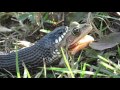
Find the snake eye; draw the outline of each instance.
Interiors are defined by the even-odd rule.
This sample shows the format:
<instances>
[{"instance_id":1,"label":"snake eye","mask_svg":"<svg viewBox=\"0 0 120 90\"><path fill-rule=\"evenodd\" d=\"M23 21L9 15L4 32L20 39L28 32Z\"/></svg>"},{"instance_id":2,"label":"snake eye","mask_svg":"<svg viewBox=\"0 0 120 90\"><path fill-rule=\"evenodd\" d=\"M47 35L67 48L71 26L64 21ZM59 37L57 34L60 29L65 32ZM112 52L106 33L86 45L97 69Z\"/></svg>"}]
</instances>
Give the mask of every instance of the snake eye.
<instances>
[{"instance_id":1,"label":"snake eye","mask_svg":"<svg viewBox=\"0 0 120 90\"><path fill-rule=\"evenodd\" d=\"M74 28L72 32L73 34L73 35L77 36L81 34L81 32L79 28Z\"/></svg>"}]
</instances>

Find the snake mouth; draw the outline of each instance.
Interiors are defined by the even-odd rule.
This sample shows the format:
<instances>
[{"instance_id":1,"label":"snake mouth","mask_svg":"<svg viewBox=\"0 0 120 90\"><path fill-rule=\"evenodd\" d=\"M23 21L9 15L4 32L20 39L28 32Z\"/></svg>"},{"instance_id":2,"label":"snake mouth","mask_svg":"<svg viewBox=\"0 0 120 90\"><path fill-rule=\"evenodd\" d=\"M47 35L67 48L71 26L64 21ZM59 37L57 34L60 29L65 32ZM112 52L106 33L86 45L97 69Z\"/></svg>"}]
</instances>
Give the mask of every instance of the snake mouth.
<instances>
[{"instance_id":1,"label":"snake mouth","mask_svg":"<svg viewBox=\"0 0 120 90\"><path fill-rule=\"evenodd\" d=\"M79 40L75 41L77 42L69 46L68 50L72 56L73 55L74 55L78 52L86 47L95 40L94 39L92 36L88 35L85 36Z\"/></svg>"}]
</instances>

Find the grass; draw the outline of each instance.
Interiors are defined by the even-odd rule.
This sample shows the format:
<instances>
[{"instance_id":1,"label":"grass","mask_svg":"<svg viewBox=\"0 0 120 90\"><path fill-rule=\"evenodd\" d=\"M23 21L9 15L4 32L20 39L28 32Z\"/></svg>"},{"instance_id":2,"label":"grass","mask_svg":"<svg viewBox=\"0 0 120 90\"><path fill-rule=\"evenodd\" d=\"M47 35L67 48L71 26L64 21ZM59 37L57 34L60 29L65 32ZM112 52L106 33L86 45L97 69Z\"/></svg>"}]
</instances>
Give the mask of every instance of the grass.
<instances>
[{"instance_id":1,"label":"grass","mask_svg":"<svg viewBox=\"0 0 120 90\"><path fill-rule=\"evenodd\" d=\"M120 48L117 44L117 48L119 48L117 50L119 51L117 51L119 55L120 58Z\"/></svg>"},{"instance_id":2,"label":"grass","mask_svg":"<svg viewBox=\"0 0 120 90\"><path fill-rule=\"evenodd\" d=\"M19 68L19 64L18 51L18 46L17 45L15 46L16 52L16 68L17 78L21 78L21 76ZM24 71L23 78L31 78L31 76L25 64L24 65L24 61L23 63Z\"/></svg>"},{"instance_id":3,"label":"grass","mask_svg":"<svg viewBox=\"0 0 120 90\"><path fill-rule=\"evenodd\" d=\"M31 76L25 64L24 63L23 61L24 71L23 78L31 78Z\"/></svg>"},{"instance_id":4,"label":"grass","mask_svg":"<svg viewBox=\"0 0 120 90\"><path fill-rule=\"evenodd\" d=\"M80 76L75 77L78 78L83 78L90 77L95 78L102 77L109 78L107 77L112 78L120 78L119 71L120 68L118 67L120 66L111 61L99 55L98 56L98 60L99 58L98 62L98 66L95 66L91 64L86 63L82 63L78 65L81 66L81 70L79 69L75 69L70 67L70 65L71 65L66 58L65 54L63 52L64 59L67 60L67 61L65 61L67 67L66 68L62 68L54 67L46 68L47 70L51 70L55 72L59 73L59 74L58 78L62 78L66 76L68 78L72 77L73 74L74 76L74 77L79 74ZM91 71L86 69L89 69L87 68L91 69L90 68L94 70ZM75 62L73 63L75 63L79 64L78 63L77 61ZM70 76L68 75L65 74L70 74Z\"/></svg>"},{"instance_id":5,"label":"grass","mask_svg":"<svg viewBox=\"0 0 120 90\"><path fill-rule=\"evenodd\" d=\"M53 67L51 68L47 68L47 70L52 70L57 72L61 72L63 74L70 74L69 70L66 68L61 68ZM85 75L93 75L91 76L95 75L95 72L85 70L84 73L84 74L83 73L83 71L82 70L78 70L74 69L71 71L75 74L79 74L79 75L81 74ZM97 76L108 76L100 73L98 73ZM82 76L82 78L86 78L83 76ZM61 78L62 78L62 77L61 76ZM79 77L78 76L78 78L79 78Z\"/></svg>"},{"instance_id":6,"label":"grass","mask_svg":"<svg viewBox=\"0 0 120 90\"><path fill-rule=\"evenodd\" d=\"M62 52L63 58L67 67L70 72L72 78L75 78L70 66L68 61L65 55L62 47L61 46L61 50Z\"/></svg>"},{"instance_id":7,"label":"grass","mask_svg":"<svg viewBox=\"0 0 120 90\"><path fill-rule=\"evenodd\" d=\"M18 60L18 50L17 46L15 47L16 51L16 66L17 78L21 78L20 73Z\"/></svg>"},{"instance_id":8,"label":"grass","mask_svg":"<svg viewBox=\"0 0 120 90\"><path fill-rule=\"evenodd\" d=\"M86 77L85 76L86 67L86 63L83 64L82 72L80 76L82 78Z\"/></svg>"},{"instance_id":9,"label":"grass","mask_svg":"<svg viewBox=\"0 0 120 90\"><path fill-rule=\"evenodd\" d=\"M46 75L46 64L44 60L44 68L43 66L44 74L44 78L48 77Z\"/></svg>"},{"instance_id":10,"label":"grass","mask_svg":"<svg viewBox=\"0 0 120 90\"><path fill-rule=\"evenodd\" d=\"M101 56L97 56L103 61L98 62L106 68L108 69L106 70L111 70L111 72L113 72L115 74L120 74L120 66L113 62Z\"/></svg>"}]
</instances>

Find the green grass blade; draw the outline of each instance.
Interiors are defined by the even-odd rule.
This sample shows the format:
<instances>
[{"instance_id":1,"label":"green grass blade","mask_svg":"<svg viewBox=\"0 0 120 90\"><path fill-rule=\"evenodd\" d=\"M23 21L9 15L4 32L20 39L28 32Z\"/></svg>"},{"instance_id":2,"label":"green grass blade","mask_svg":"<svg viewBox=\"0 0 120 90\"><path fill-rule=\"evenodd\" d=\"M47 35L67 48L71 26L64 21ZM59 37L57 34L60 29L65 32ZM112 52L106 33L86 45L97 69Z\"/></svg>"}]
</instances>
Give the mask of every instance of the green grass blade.
<instances>
[{"instance_id":1,"label":"green grass blade","mask_svg":"<svg viewBox=\"0 0 120 90\"><path fill-rule=\"evenodd\" d=\"M24 71L23 78L27 78L27 72L24 68Z\"/></svg>"},{"instance_id":2,"label":"green grass blade","mask_svg":"<svg viewBox=\"0 0 120 90\"><path fill-rule=\"evenodd\" d=\"M24 62L23 61L24 70L24 74L23 78L28 78L26 77L31 78L31 76Z\"/></svg>"},{"instance_id":3,"label":"green grass blade","mask_svg":"<svg viewBox=\"0 0 120 90\"><path fill-rule=\"evenodd\" d=\"M46 72L46 64L44 60L44 68L43 66L44 74L45 79L47 77Z\"/></svg>"},{"instance_id":4,"label":"green grass blade","mask_svg":"<svg viewBox=\"0 0 120 90\"><path fill-rule=\"evenodd\" d=\"M120 57L120 47L117 45L119 57Z\"/></svg>"},{"instance_id":5,"label":"green grass blade","mask_svg":"<svg viewBox=\"0 0 120 90\"><path fill-rule=\"evenodd\" d=\"M52 67L50 68L46 68L47 70L51 70L64 73L70 73L70 71L66 68L62 68ZM76 74L82 74L84 72L82 70L78 70L74 69L71 71ZM95 72L88 71L84 71L85 76L86 75L95 75ZM98 72L97 76L108 76L100 73L99 74Z\"/></svg>"},{"instance_id":6,"label":"green grass blade","mask_svg":"<svg viewBox=\"0 0 120 90\"><path fill-rule=\"evenodd\" d=\"M80 61L83 51L82 49L81 52L76 62L74 63L76 64Z\"/></svg>"},{"instance_id":7,"label":"green grass blade","mask_svg":"<svg viewBox=\"0 0 120 90\"><path fill-rule=\"evenodd\" d=\"M63 58L67 67L70 72L72 78L75 78L73 73L71 69L68 61L65 55L62 47L61 48L62 53L63 57Z\"/></svg>"},{"instance_id":8,"label":"green grass blade","mask_svg":"<svg viewBox=\"0 0 120 90\"><path fill-rule=\"evenodd\" d=\"M101 68L101 66L99 66L95 73L96 74L92 77L95 78L96 78L98 73L99 73L99 72Z\"/></svg>"},{"instance_id":9,"label":"green grass blade","mask_svg":"<svg viewBox=\"0 0 120 90\"><path fill-rule=\"evenodd\" d=\"M96 66L87 64L87 66L96 70L98 70L98 68L100 72L104 73L107 77L120 78L120 76L115 74L114 73L109 71L109 70L101 68L100 70L98 66L97 68ZM98 74L97 75L98 77Z\"/></svg>"},{"instance_id":10,"label":"green grass blade","mask_svg":"<svg viewBox=\"0 0 120 90\"><path fill-rule=\"evenodd\" d=\"M31 78L31 76L27 68L25 68L25 69L27 73L28 78Z\"/></svg>"},{"instance_id":11,"label":"green grass blade","mask_svg":"<svg viewBox=\"0 0 120 90\"><path fill-rule=\"evenodd\" d=\"M84 63L81 75L81 78L84 78L85 74L86 67L86 63Z\"/></svg>"},{"instance_id":12,"label":"green grass blade","mask_svg":"<svg viewBox=\"0 0 120 90\"><path fill-rule=\"evenodd\" d=\"M16 66L17 78L21 78L20 73L18 61L18 49L17 45L15 46L16 52Z\"/></svg>"},{"instance_id":13,"label":"green grass blade","mask_svg":"<svg viewBox=\"0 0 120 90\"><path fill-rule=\"evenodd\" d=\"M120 70L120 66L113 62L99 55L98 54L98 59L99 57L102 61L107 62L107 63L113 65L111 66L115 66L113 67L117 69Z\"/></svg>"},{"instance_id":14,"label":"green grass blade","mask_svg":"<svg viewBox=\"0 0 120 90\"><path fill-rule=\"evenodd\" d=\"M98 58L99 58L103 61L109 63L109 61L105 58L99 55L98 54Z\"/></svg>"},{"instance_id":15,"label":"green grass blade","mask_svg":"<svg viewBox=\"0 0 120 90\"><path fill-rule=\"evenodd\" d=\"M36 74L34 78L40 78L43 72L43 68L41 68L42 70Z\"/></svg>"},{"instance_id":16,"label":"green grass blade","mask_svg":"<svg viewBox=\"0 0 120 90\"><path fill-rule=\"evenodd\" d=\"M111 70L115 70L115 68L108 64L104 62L100 61L99 63L105 67Z\"/></svg>"}]
</instances>

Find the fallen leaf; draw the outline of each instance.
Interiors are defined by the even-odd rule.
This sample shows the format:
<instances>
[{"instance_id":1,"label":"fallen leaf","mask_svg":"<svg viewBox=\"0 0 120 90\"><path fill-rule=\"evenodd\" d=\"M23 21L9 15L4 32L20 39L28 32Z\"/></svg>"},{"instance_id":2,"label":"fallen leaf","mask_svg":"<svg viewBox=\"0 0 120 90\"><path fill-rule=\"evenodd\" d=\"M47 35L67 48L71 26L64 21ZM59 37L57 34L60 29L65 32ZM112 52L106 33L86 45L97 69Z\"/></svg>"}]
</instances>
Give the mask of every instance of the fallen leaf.
<instances>
[{"instance_id":1,"label":"fallen leaf","mask_svg":"<svg viewBox=\"0 0 120 90\"><path fill-rule=\"evenodd\" d=\"M25 41L16 41L18 42L13 44L16 44L21 47L25 47L23 48L28 47L29 47L33 45L31 42Z\"/></svg>"},{"instance_id":2,"label":"fallen leaf","mask_svg":"<svg viewBox=\"0 0 120 90\"><path fill-rule=\"evenodd\" d=\"M120 32L116 33L112 33L107 36L104 37L100 39L96 42L93 42L89 44L90 47L96 50L103 50L114 47L115 46L119 44L120 42Z\"/></svg>"},{"instance_id":3,"label":"fallen leaf","mask_svg":"<svg viewBox=\"0 0 120 90\"><path fill-rule=\"evenodd\" d=\"M0 32L11 32L14 31L3 26L0 26Z\"/></svg>"}]
</instances>

